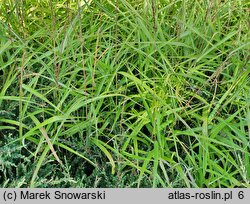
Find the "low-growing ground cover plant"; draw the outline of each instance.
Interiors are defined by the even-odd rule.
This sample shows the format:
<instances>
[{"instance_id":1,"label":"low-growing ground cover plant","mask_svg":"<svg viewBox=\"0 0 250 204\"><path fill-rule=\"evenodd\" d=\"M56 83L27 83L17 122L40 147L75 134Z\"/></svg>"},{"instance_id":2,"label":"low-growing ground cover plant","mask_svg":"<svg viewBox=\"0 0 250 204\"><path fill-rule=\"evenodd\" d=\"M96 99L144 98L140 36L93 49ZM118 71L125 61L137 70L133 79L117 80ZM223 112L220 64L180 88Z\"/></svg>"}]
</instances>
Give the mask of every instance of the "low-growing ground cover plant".
<instances>
[{"instance_id":1,"label":"low-growing ground cover plant","mask_svg":"<svg viewBox=\"0 0 250 204\"><path fill-rule=\"evenodd\" d=\"M242 0L214 1L184 0L113 0L45 0L41 1L27 0L0 0L0 170L0 187L250 187L250 98L249 35L249 2Z\"/></svg>"}]
</instances>

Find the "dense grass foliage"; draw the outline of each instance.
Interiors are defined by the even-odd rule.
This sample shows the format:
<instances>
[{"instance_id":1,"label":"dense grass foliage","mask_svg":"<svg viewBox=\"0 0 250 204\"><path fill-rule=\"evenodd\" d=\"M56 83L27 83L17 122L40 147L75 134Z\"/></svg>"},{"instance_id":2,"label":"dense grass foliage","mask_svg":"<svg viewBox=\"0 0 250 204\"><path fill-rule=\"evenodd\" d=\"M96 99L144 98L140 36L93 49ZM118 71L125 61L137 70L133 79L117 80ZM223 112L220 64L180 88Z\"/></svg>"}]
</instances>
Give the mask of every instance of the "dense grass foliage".
<instances>
[{"instance_id":1,"label":"dense grass foliage","mask_svg":"<svg viewBox=\"0 0 250 204\"><path fill-rule=\"evenodd\" d=\"M242 187L250 187L250 98L249 33L249 5L246 0L211 1L189 0L178 1L162 0L87 0L46 0L42 1L26 0L0 0L0 139L0 186L5 187Z\"/></svg>"}]
</instances>

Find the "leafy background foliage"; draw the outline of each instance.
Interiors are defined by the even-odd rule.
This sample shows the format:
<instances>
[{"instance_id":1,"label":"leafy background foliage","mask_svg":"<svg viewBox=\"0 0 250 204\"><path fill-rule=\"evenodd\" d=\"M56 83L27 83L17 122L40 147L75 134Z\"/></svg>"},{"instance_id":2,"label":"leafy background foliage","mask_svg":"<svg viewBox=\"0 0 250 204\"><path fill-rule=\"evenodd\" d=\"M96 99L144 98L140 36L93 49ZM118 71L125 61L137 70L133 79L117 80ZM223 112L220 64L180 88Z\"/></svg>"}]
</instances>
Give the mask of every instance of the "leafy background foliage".
<instances>
[{"instance_id":1,"label":"leafy background foliage","mask_svg":"<svg viewBox=\"0 0 250 204\"><path fill-rule=\"evenodd\" d=\"M84 1L76 0L17 1L13 0L0 0L0 31L0 135L1 139L0 160L0 182L2 187L250 187L250 169L249 150L250 146L249 29L249 2L237 0L221 1L181 1L119 0L115 1L101 0Z\"/></svg>"}]
</instances>

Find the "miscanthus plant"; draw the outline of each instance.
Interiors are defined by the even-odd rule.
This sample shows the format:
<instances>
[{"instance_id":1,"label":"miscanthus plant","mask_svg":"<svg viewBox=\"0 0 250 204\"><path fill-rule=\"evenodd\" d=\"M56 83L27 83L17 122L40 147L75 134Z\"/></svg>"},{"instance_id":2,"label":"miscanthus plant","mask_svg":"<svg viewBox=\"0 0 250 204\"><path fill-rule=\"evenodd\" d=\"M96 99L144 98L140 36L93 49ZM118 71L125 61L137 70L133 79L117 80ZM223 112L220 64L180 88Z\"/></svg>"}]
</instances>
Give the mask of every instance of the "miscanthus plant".
<instances>
[{"instance_id":1,"label":"miscanthus plant","mask_svg":"<svg viewBox=\"0 0 250 204\"><path fill-rule=\"evenodd\" d=\"M0 0L0 127L0 182L2 187L198 187L250 187L250 99L249 34L249 2L242 0L215 1L121 0L112 1L106 0L46 0L42 1L26 0Z\"/></svg>"}]
</instances>

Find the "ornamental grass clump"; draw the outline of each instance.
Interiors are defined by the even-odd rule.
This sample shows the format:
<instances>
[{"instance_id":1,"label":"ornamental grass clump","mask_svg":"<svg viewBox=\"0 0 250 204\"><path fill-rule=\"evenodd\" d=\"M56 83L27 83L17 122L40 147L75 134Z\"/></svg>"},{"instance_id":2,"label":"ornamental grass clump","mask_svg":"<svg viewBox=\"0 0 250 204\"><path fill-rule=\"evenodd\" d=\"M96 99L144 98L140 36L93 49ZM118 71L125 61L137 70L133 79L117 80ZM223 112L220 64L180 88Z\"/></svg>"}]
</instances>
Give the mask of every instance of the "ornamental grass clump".
<instances>
[{"instance_id":1,"label":"ornamental grass clump","mask_svg":"<svg viewBox=\"0 0 250 204\"><path fill-rule=\"evenodd\" d=\"M249 37L249 4L244 1L180 1L122 0L110 1L106 0L70 1L0 0L0 139L0 186L5 187L212 187L250 187L250 94Z\"/></svg>"}]
</instances>

